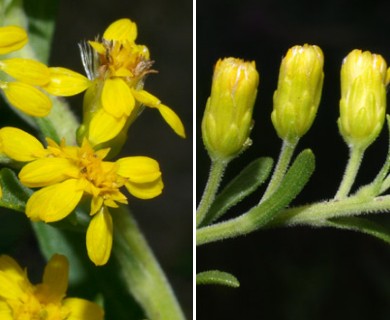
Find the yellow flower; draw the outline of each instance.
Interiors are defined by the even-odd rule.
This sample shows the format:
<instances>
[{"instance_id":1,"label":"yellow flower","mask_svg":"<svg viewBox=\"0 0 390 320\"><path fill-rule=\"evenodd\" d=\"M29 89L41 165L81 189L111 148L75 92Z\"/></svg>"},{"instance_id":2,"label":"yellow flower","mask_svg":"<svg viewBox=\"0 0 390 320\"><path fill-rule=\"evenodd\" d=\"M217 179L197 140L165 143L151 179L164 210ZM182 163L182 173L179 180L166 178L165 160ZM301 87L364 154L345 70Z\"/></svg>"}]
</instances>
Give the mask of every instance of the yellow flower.
<instances>
[{"instance_id":1,"label":"yellow flower","mask_svg":"<svg viewBox=\"0 0 390 320\"><path fill-rule=\"evenodd\" d=\"M50 260L45 268L42 283L35 285L31 284L27 276L26 271L21 268L15 260L8 256L4 255L0 256L0 315L2 320L99 320L103 319L104 313L100 306L96 304L86 300L78 298L65 298L68 282L68 277L69 265L65 256L56 254Z\"/></svg>"},{"instance_id":2,"label":"yellow flower","mask_svg":"<svg viewBox=\"0 0 390 320\"><path fill-rule=\"evenodd\" d=\"M278 86L273 98L274 104L271 119L280 139L293 141L302 137L310 128L315 118L320 101L324 76L323 71L324 58L322 51L318 46L305 44L304 46L295 46L289 49L281 64L278 82Z\"/></svg>"},{"instance_id":3,"label":"yellow flower","mask_svg":"<svg viewBox=\"0 0 390 320\"><path fill-rule=\"evenodd\" d=\"M149 199L155 197L161 193L163 185L158 162L150 158L142 156L126 157L113 162L103 161L110 149L94 150L85 138L81 146L67 146L64 141L59 145L47 138L48 145L46 148L35 138L19 129L11 127L5 127L0 130L0 151L9 157L17 161L28 162L19 173L20 182L30 188L42 188L34 193L29 199L26 206L26 214L30 219L51 222L63 219L73 211L85 194L91 198L90 214L92 218L87 231L87 248L90 259L97 265L104 265L109 258L111 250L113 229L111 216L107 207L117 208L120 203L127 204L127 198L119 189L124 186L133 196L143 199Z\"/></svg>"},{"instance_id":4,"label":"yellow flower","mask_svg":"<svg viewBox=\"0 0 390 320\"><path fill-rule=\"evenodd\" d=\"M40 117L48 116L52 106L52 102L49 98L41 89L54 95L61 96L65 96L74 95L83 91L89 86L89 80L83 76L70 70L64 68L49 68L42 63L31 59L19 58L10 58L0 60L0 70L17 81L0 81L0 88L3 92L9 103L21 111L31 116ZM0 54L7 54L20 49L27 43L28 37L25 30L16 26L7 26L5 27L0 27ZM59 77L57 69L63 71Z\"/></svg>"},{"instance_id":5,"label":"yellow flower","mask_svg":"<svg viewBox=\"0 0 390 320\"><path fill-rule=\"evenodd\" d=\"M108 141L116 137L122 130L126 130L142 110L142 105L158 109L163 118L179 136L185 137L184 126L175 112L165 105L157 98L143 89L144 79L147 74L157 72L151 69L153 62L150 58L149 51L146 46L136 44L137 30L136 24L128 19L120 19L111 24L104 33L101 41L89 41L89 45L80 46L83 62L87 75L91 82L84 98L84 120L79 135L87 138L94 146Z\"/></svg>"},{"instance_id":6,"label":"yellow flower","mask_svg":"<svg viewBox=\"0 0 390 320\"><path fill-rule=\"evenodd\" d=\"M214 70L211 93L207 103L202 123L202 135L204 143L209 153L212 158L228 159L233 157L242 151L246 146L250 145L250 141L249 136L251 127L253 123L252 117L252 113L257 93L257 89L259 82L259 76L254 62L246 62L240 59L232 58L219 59Z\"/></svg>"},{"instance_id":7,"label":"yellow flower","mask_svg":"<svg viewBox=\"0 0 390 320\"><path fill-rule=\"evenodd\" d=\"M387 66L386 62L381 55L373 54L368 51L354 50L344 59L341 70L341 86L340 115L338 122L340 132L347 144L365 149L374 141L379 134L383 126L386 112L386 88Z\"/></svg>"}]
</instances>

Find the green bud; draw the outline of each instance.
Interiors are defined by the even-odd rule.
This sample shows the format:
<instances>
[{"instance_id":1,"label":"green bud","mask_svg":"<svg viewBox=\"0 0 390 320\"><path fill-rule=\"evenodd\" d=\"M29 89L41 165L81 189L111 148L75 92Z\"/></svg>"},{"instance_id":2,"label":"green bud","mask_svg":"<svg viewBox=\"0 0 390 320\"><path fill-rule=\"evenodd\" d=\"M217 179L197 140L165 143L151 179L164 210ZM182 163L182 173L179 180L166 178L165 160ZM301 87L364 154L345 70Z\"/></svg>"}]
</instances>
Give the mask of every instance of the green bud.
<instances>
[{"instance_id":1,"label":"green bud","mask_svg":"<svg viewBox=\"0 0 390 320\"><path fill-rule=\"evenodd\" d=\"M289 49L282 61L279 74L278 85L273 97L274 107L271 117L274 126L280 138L284 140L295 141L304 135L310 128L315 118L321 97L322 88L324 75L323 70L324 58L321 49L317 46L305 44L304 46L295 46Z\"/></svg>"},{"instance_id":2,"label":"green bud","mask_svg":"<svg viewBox=\"0 0 390 320\"><path fill-rule=\"evenodd\" d=\"M257 89L259 82L259 75L255 66L255 62L246 62L240 59L232 58L225 58L218 61L215 67L212 83L211 94L207 102L202 124L202 134L204 143L212 159L229 159L240 153L246 146L250 145L249 135L252 124L252 112L257 93Z\"/></svg>"},{"instance_id":3,"label":"green bud","mask_svg":"<svg viewBox=\"0 0 390 320\"><path fill-rule=\"evenodd\" d=\"M340 115L338 122L340 133L348 145L358 147L365 149L374 141L379 134L384 124L386 109L386 88L387 68L386 61L379 55L367 51L353 50L343 61L341 72L341 88Z\"/></svg>"}]
</instances>

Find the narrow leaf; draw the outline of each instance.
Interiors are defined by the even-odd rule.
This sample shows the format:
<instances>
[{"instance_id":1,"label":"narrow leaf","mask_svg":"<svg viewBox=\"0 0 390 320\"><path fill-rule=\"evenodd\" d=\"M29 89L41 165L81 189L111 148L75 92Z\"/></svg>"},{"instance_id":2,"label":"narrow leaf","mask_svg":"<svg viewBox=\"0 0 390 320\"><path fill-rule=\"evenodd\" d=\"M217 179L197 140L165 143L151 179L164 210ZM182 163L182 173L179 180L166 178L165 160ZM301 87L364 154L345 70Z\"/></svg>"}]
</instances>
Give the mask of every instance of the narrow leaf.
<instances>
[{"instance_id":1,"label":"narrow leaf","mask_svg":"<svg viewBox=\"0 0 390 320\"><path fill-rule=\"evenodd\" d=\"M29 197L32 193L32 191L21 184L16 175L13 171L7 168L0 169L0 185L2 189L2 197L0 201L0 206L15 210L17 211L24 212L26 203Z\"/></svg>"},{"instance_id":2,"label":"narrow leaf","mask_svg":"<svg viewBox=\"0 0 390 320\"><path fill-rule=\"evenodd\" d=\"M224 188L220 194L218 194L209 211L202 225L206 225L220 218L227 210L241 201L257 189L268 177L271 171L273 164L273 160L270 158L260 158L253 161L247 166Z\"/></svg>"},{"instance_id":3,"label":"narrow leaf","mask_svg":"<svg viewBox=\"0 0 390 320\"><path fill-rule=\"evenodd\" d=\"M315 166L315 161L314 154L308 149L303 151L299 154L291 167L288 171L277 190L265 201L254 207L244 214L236 218L223 222L201 228L197 230L196 240L198 245L246 234L265 226L278 215L281 209L285 208L302 190L313 173Z\"/></svg>"},{"instance_id":4,"label":"narrow leaf","mask_svg":"<svg viewBox=\"0 0 390 320\"><path fill-rule=\"evenodd\" d=\"M196 275L196 284L199 285L209 285L207 284L216 285L221 285L230 287L235 288L239 288L240 284L236 277L229 273L220 271L218 270L211 270L209 271L201 272Z\"/></svg>"},{"instance_id":5,"label":"narrow leaf","mask_svg":"<svg viewBox=\"0 0 390 320\"><path fill-rule=\"evenodd\" d=\"M326 225L337 228L361 232L375 237L380 239L390 244L390 229L387 228L370 220L365 218L355 217L343 217L339 218L335 218L327 221Z\"/></svg>"}]
</instances>

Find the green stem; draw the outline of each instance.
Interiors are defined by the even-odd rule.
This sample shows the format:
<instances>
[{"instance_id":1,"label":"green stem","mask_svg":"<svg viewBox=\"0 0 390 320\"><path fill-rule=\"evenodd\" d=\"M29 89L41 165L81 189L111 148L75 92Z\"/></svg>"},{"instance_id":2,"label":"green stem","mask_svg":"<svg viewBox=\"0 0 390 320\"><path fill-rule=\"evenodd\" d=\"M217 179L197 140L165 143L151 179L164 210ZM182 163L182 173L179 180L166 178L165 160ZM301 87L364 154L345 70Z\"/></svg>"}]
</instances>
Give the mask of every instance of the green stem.
<instances>
[{"instance_id":1,"label":"green stem","mask_svg":"<svg viewBox=\"0 0 390 320\"><path fill-rule=\"evenodd\" d=\"M299 139L292 141L288 141L287 139L283 141L282 148L276 165L270 181L264 194L260 202L260 203L264 201L270 197L275 191L279 186L285 175L291 160L293 154L296 147L298 143Z\"/></svg>"},{"instance_id":2,"label":"green stem","mask_svg":"<svg viewBox=\"0 0 390 320\"><path fill-rule=\"evenodd\" d=\"M325 201L283 210L273 222L269 226L287 226L300 225L321 226L326 225L326 220L333 218L353 216L360 215L364 213L378 213L388 211L390 210L390 195L367 199L363 197L354 196L338 200L333 199L328 201Z\"/></svg>"},{"instance_id":3,"label":"green stem","mask_svg":"<svg viewBox=\"0 0 390 320\"><path fill-rule=\"evenodd\" d=\"M135 221L131 214L122 207L113 213L115 235L114 240L113 253L120 265L123 278L129 290L134 297L143 308L148 319L153 320L163 319L176 320L184 320L185 318L183 313L169 284L163 272Z\"/></svg>"},{"instance_id":4,"label":"green stem","mask_svg":"<svg viewBox=\"0 0 390 320\"><path fill-rule=\"evenodd\" d=\"M347 197L349 193L356 178L358 171L359 170L364 153L364 149L358 148L360 147L356 147L350 146L350 155L345 171L343 178L341 182L338 190L335 196L335 199L339 200Z\"/></svg>"},{"instance_id":5,"label":"green stem","mask_svg":"<svg viewBox=\"0 0 390 320\"><path fill-rule=\"evenodd\" d=\"M200 225L206 216L209 209L215 198L219 185L228 162L224 160L212 160L211 166L209 175L207 183L196 213L196 223L197 227Z\"/></svg>"}]
</instances>

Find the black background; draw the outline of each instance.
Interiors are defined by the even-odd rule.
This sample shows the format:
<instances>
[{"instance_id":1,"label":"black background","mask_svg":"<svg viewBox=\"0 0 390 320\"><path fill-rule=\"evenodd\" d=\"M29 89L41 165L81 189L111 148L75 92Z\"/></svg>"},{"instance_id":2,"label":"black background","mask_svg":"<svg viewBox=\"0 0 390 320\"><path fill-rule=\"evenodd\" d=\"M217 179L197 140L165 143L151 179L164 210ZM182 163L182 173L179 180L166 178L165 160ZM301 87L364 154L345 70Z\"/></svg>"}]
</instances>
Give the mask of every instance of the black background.
<instances>
[{"instance_id":1,"label":"black background","mask_svg":"<svg viewBox=\"0 0 390 320\"><path fill-rule=\"evenodd\" d=\"M192 91L193 84L192 65L192 38L192 1L184 0L153 1L99 0L64 0L59 3L57 24L53 44L50 66L60 66L69 68L84 74L77 44L84 40L92 40L98 35L102 35L107 25L120 18L129 18L136 22L138 27L137 43L147 45L155 63L153 67L160 72L149 76L144 88L160 98L162 102L175 110L182 120L186 129L187 139L180 139L164 122L157 110L147 109L130 129L127 144L121 156L144 155L157 159L162 171L165 188L162 195L154 199L145 201L129 196L129 205L160 263L172 284L188 318L192 317L192 187ZM11 254L24 266L28 267L29 273L34 281L39 281L43 266L43 261L37 250L34 238L28 223L28 219L21 214L3 210L0 219L0 230L5 240L0 245L1 253ZM1 125L14 125L17 121L15 116L2 106ZM70 99L74 112L81 116L82 95ZM70 288L70 295L74 294Z\"/></svg>"},{"instance_id":2,"label":"black background","mask_svg":"<svg viewBox=\"0 0 390 320\"><path fill-rule=\"evenodd\" d=\"M298 150L310 147L316 155L316 170L311 180L294 204L301 204L333 197L342 176L348 155L348 150L338 132L336 121L338 117L338 104L340 93L339 75L342 59L355 48L381 54L386 60L390 62L389 22L388 15L390 3L383 1L294 1L272 0L258 1L244 0L236 2L198 0L196 17L197 99L196 117L197 121L197 202L201 196L209 168L209 160L202 144L200 131L200 123L205 103L210 91L213 66L218 58L233 56L255 61L260 74L260 84L254 112L255 126L251 135L254 144L228 167L224 181L228 181L253 159L260 156L270 156L276 159L279 153L281 142L274 131L270 119L272 108L272 96L276 86L281 58L292 45L308 43L321 46L325 57L325 78L322 98L317 117L309 133L301 139ZM197 288L197 320L222 319L388 319L390 314L390 254L388 246L379 240L361 234L345 231L298 227L296 228L259 231L246 236L197 248L197 271L220 269L234 274L241 281L241 287L237 289L212 286L201 286ZM382 165L386 155L387 134L383 131L381 136L368 150L358 177L357 185L371 181ZM228 217L241 213L255 204L263 189L229 213Z\"/></svg>"}]
</instances>

